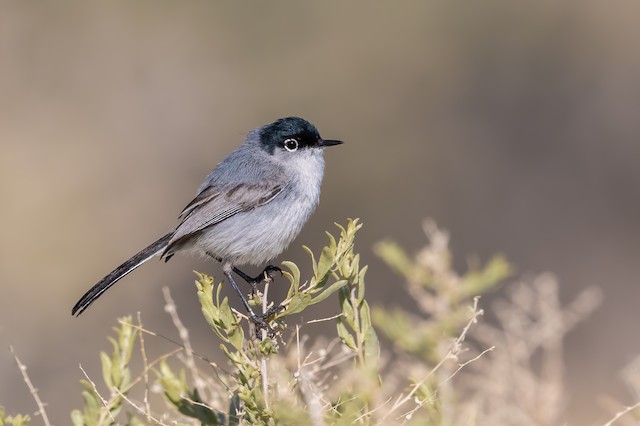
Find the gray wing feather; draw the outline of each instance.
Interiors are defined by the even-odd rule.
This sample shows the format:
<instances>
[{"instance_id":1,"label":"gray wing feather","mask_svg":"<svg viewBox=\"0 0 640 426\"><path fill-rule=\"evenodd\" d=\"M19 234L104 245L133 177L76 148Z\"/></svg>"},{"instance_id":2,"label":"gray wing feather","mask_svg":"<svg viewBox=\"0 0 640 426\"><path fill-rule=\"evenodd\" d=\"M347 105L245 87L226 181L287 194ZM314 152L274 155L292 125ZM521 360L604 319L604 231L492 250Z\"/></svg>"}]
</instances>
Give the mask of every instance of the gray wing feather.
<instances>
[{"instance_id":1,"label":"gray wing feather","mask_svg":"<svg viewBox=\"0 0 640 426\"><path fill-rule=\"evenodd\" d=\"M184 219L198 207L211 200L215 198L221 194L220 189L214 186L209 186L197 195L183 210L179 215L179 219Z\"/></svg>"},{"instance_id":2,"label":"gray wing feather","mask_svg":"<svg viewBox=\"0 0 640 426\"><path fill-rule=\"evenodd\" d=\"M162 256L170 256L175 249L195 234L209 227L213 226L238 213L249 211L257 207L267 204L281 193L284 187L283 183L274 183L270 184L262 183L251 184L241 183L234 186L219 187L213 184L201 191L196 197L183 211L180 216L182 220L168 244Z\"/></svg>"}]
</instances>

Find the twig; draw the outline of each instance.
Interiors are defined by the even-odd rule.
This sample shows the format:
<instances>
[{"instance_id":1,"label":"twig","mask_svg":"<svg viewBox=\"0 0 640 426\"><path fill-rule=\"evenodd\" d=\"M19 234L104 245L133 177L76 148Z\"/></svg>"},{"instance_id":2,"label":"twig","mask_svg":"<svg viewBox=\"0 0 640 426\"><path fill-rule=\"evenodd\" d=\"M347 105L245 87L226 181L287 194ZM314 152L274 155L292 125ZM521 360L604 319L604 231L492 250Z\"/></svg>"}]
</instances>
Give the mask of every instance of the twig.
<instances>
[{"instance_id":1,"label":"twig","mask_svg":"<svg viewBox=\"0 0 640 426\"><path fill-rule=\"evenodd\" d=\"M205 408L213 412L216 412L221 413L224 415L225 413L218 409L214 408L214 407L209 405L202 402L196 401L190 398L186 395L181 395L181 398L186 401L191 403L191 404Z\"/></svg>"},{"instance_id":2,"label":"twig","mask_svg":"<svg viewBox=\"0 0 640 426\"><path fill-rule=\"evenodd\" d=\"M463 363L459 364L457 369L452 373L444 380L438 384L436 388L440 388L444 384L450 380L461 370L466 366L471 363L475 362L488 352L489 352L495 349L495 345L491 347L486 349L479 354L473 358ZM411 410L399 417L400 418L410 418L417 410L421 408L426 400L418 401L417 405Z\"/></svg>"},{"instance_id":3,"label":"twig","mask_svg":"<svg viewBox=\"0 0 640 426\"><path fill-rule=\"evenodd\" d=\"M263 395L266 409L269 410L268 385L267 357L263 356L261 358L261 369L262 381ZM266 314L268 307L268 298L267 298L269 289L270 279L267 278L265 281L265 285L263 293L262 302L262 308L263 314ZM262 340L265 340L267 337L267 330L262 328L261 333ZM268 274L264 274L268 276Z\"/></svg>"},{"instance_id":4,"label":"twig","mask_svg":"<svg viewBox=\"0 0 640 426\"><path fill-rule=\"evenodd\" d=\"M186 358L185 363L190 371L195 382L195 386L201 396L206 397L203 393L202 385L204 381L202 379L196 367L192 348L189 337L189 332L180 319L177 313L176 305L171 296L169 288L166 286L162 288L166 304L164 309L170 316L176 329L178 330L179 336L184 346Z\"/></svg>"},{"instance_id":5,"label":"twig","mask_svg":"<svg viewBox=\"0 0 640 426\"><path fill-rule=\"evenodd\" d=\"M367 417L369 417L374 413L379 410L380 410L387 404L391 401L392 397L391 395L390 397L386 399L386 400L376 407L363 413L353 421L353 424L357 424Z\"/></svg>"},{"instance_id":6,"label":"twig","mask_svg":"<svg viewBox=\"0 0 640 426\"><path fill-rule=\"evenodd\" d=\"M411 400L413 396L420 388L435 372L439 370L444 363L449 360L455 358L450 351L446 356L442 358L438 364L421 380L413 385L410 392L405 396L400 395L390 410L383 418L383 420L399 407Z\"/></svg>"},{"instance_id":7,"label":"twig","mask_svg":"<svg viewBox=\"0 0 640 426\"><path fill-rule=\"evenodd\" d=\"M143 399L147 413L151 412L149 400L148 396L149 394L149 388L148 365L148 360L146 354L144 342L143 332L138 331L140 338L140 347L143 363L143 375L145 387L144 390L144 399ZM142 328L141 315L139 310L137 316L139 326ZM147 416L147 423L150 419L149 413Z\"/></svg>"},{"instance_id":8,"label":"twig","mask_svg":"<svg viewBox=\"0 0 640 426\"><path fill-rule=\"evenodd\" d=\"M80 369L87 380L92 386L95 393L101 401L104 408L104 412L106 412L114 424L116 422L109 408L109 404L102 396L98 391L96 386L94 382L90 378L86 372L83 368L81 364L78 365ZM102 413L98 422L98 424L102 424L102 420L104 417L104 413Z\"/></svg>"},{"instance_id":9,"label":"twig","mask_svg":"<svg viewBox=\"0 0 640 426\"><path fill-rule=\"evenodd\" d=\"M153 360L149 363L148 368L144 370L142 374L147 373L156 365L162 361L169 358L183 350L182 348L172 350L171 352L162 355ZM124 392L128 392L130 390L136 385L144 378L140 375L133 379L127 387L123 389Z\"/></svg>"},{"instance_id":10,"label":"twig","mask_svg":"<svg viewBox=\"0 0 640 426\"><path fill-rule=\"evenodd\" d=\"M38 414L40 414L46 426L51 426L51 424L46 413L43 402L41 400L38 395L37 390L33 385L28 376L26 371L27 369L25 365L21 362L15 353L13 346L10 345L9 347L12 354L20 370L24 380L26 384L38 407Z\"/></svg>"},{"instance_id":11,"label":"twig","mask_svg":"<svg viewBox=\"0 0 640 426\"><path fill-rule=\"evenodd\" d=\"M411 400L413 396L428 379L439 370L446 361L457 359L457 354L459 354L462 343L464 341L469 330L472 325L477 322L478 316L482 315L483 311L477 309L479 298L477 295L472 306L473 314L460 334L452 344L448 352L438 363L423 379L413 385L410 392L405 397L399 396L398 398L389 411L383 418L383 420L402 405ZM494 348L487 349L480 356L486 352Z\"/></svg>"},{"instance_id":12,"label":"twig","mask_svg":"<svg viewBox=\"0 0 640 426\"><path fill-rule=\"evenodd\" d=\"M625 408L617 413L616 414L612 419L603 425L604 426L610 426L619 419L628 413L640 407L640 402L639 402L635 404L634 405L625 407Z\"/></svg>"},{"instance_id":13,"label":"twig","mask_svg":"<svg viewBox=\"0 0 640 426\"><path fill-rule=\"evenodd\" d=\"M142 408L138 406L132 401L124 394L118 389L114 387L114 391L130 405L135 409L142 414L146 415L150 420L157 424L164 426L169 426L158 419L157 419L152 416L150 412L145 412Z\"/></svg>"},{"instance_id":14,"label":"twig","mask_svg":"<svg viewBox=\"0 0 640 426\"><path fill-rule=\"evenodd\" d=\"M159 337L180 348L176 351L172 351L171 355L182 350L186 350L185 345L175 340L163 335L140 327L136 324L130 323L124 321L120 321L119 323L128 325L142 332L150 335L155 337ZM203 361L209 365L214 368L222 368L214 362L205 357L200 355L192 350L192 355Z\"/></svg>"},{"instance_id":15,"label":"twig","mask_svg":"<svg viewBox=\"0 0 640 426\"><path fill-rule=\"evenodd\" d=\"M296 334L295 332L296 339L297 359L297 371L299 372L301 368L301 364L300 337L300 325L296 323Z\"/></svg>"},{"instance_id":16,"label":"twig","mask_svg":"<svg viewBox=\"0 0 640 426\"><path fill-rule=\"evenodd\" d=\"M312 320L307 321L306 324L310 324L315 323L329 321L343 316L345 314L341 313L340 313L333 316L325 318Z\"/></svg>"},{"instance_id":17,"label":"twig","mask_svg":"<svg viewBox=\"0 0 640 426\"><path fill-rule=\"evenodd\" d=\"M475 362L487 353L494 350L496 346L491 346L483 351L479 354L473 358L465 362L458 365L458 367L452 374L439 384L440 385L441 385L450 380L461 370L469 364Z\"/></svg>"}]
</instances>

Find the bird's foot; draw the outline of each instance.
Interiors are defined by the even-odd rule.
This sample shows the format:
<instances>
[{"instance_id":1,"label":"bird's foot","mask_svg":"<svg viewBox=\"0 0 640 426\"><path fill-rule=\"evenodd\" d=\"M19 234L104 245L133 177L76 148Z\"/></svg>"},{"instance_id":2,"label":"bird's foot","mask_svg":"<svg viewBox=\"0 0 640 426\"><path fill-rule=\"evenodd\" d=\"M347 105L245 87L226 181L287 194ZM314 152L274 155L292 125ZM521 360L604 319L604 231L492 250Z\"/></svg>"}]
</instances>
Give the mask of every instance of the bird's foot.
<instances>
[{"instance_id":1,"label":"bird's foot","mask_svg":"<svg viewBox=\"0 0 640 426\"><path fill-rule=\"evenodd\" d=\"M267 332L267 336L271 338L275 337L275 332L266 319L262 316L252 315L251 318L252 323L254 324L256 337L262 341L262 336L261 331L264 330Z\"/></svg>"},{"instance_id":2,"label":"bird's foot","mask_svg":"<svg viewBox=\"0 0 640 426\"><path fill-rule=\"evenodd\" d=\"M286 307L282 305L275 305L273 306L272 306L264 313L260 316L264 319L267 320L274 315L283 310L285 310Z\"/></svg>"},{"instance_id":3,"label":"bird's foot","mask_svg":"<svg viewBox=\"0 0 640 426\"><path fill-rule=\"evenodd\" d=\"M266 333L266 336L270 338L275 338L276 334L273 328L270 326L269 321L272 316L285 309L285 306L279 305L274 305L261 315L251 315L251 320L255 327L257 337L262 340L262 336L260 332L265 329Z\"/></svg>"},{"instance_id":4,"label":"bird's foot","mask_svg":"<svg viewBox=\"0 0 640 426\"><path fill-rule=\"evenodd\" d=\"M283 274L281 268L273 265L268 265L260 274L253 278L249 277L246 280L250 285L252 289L252 295L255 295L257 291L258 285L268 282L271 282L276 274L276 273L280 273L281 277Z\"/></svg>"}]
</instances>

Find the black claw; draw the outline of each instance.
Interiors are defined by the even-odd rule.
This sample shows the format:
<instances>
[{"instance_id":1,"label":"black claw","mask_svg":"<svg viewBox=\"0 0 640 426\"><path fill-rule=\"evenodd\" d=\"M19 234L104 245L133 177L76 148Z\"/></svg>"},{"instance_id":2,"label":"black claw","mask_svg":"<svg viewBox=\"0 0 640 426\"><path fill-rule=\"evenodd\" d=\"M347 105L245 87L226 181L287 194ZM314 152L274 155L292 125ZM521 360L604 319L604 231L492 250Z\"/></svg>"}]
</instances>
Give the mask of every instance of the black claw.
<instances>
[{"instance_id":1,"label":"black claw","mask_svg":"<svg viewBox=\"0 0 640 426\"><path fill-rule=\"evenodd\" d=\"M265 281L273 279L275 274L279 272L282 277L283 273L280 267L272 265L268 265L259 275L253 278L249 278L247 282L251 284L252 286L256 286L265 282Z\"/></svg>"},{"instance_id":2,"label":"black claw","mask_svg":"<svg viewBox=\"0 0 640 426\"><path fill-rule=\"evenodd\" d=\"M237 268L233 267L233 271L238 275L250 285L252 289L252 295L256 294L258 285L265 283L268 280L273 280L275 273L279 272L282 277L283 273L280 267L272 265L268 265L260 274L255 277L251 277L246 274Z\"/></svg>"},{"instance_id":3,"label":"black claw","mask_svg":"<svg viewBox=\"0 0 640 426\"><path fill-rule=\"evenodd\" d=\"M272 265L268 265L263 271L261 274L264 277L263 280L270 279L276 274L274 273L280 273L280 276L283 276L283 271L279 267Z\"/></svg>"}]
</instances>

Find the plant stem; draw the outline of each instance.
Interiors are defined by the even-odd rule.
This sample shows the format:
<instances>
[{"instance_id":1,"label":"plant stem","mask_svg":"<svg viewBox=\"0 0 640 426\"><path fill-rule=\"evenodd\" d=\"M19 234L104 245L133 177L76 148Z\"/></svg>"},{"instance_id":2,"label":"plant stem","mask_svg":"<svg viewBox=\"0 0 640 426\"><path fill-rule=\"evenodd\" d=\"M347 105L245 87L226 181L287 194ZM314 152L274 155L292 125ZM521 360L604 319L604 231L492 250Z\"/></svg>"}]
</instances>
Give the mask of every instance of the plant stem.
<instances>
[{"instance_id":1,"label":"plant stem","mask_svg":"<svg viewBox=\"0 0 640 426\"><path fill-rule=\"evenodd\" d=\"M266 409L269 410L268 389L268 383L267 358L263 355L261 358L261 371L262 381L263 395ZM268 278L265 283L264 291L262 299L262 309L263 315L267 313L268 307L268 293L270 281ZM262 342L267 338L267 330L262 328L261 332Z\"/></svg>"}]
</instances>

